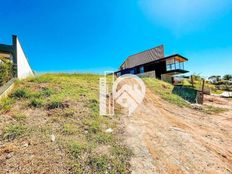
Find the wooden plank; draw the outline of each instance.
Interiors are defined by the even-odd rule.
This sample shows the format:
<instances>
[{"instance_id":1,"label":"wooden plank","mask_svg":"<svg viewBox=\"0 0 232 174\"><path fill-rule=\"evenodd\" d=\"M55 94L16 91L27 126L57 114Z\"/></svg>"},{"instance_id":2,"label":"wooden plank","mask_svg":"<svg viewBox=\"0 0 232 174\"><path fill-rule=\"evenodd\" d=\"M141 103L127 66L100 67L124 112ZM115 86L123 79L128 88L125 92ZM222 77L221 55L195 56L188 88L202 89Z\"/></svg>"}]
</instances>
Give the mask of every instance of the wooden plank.
<instances>
[{"instance_id":1,"label":"wooden plank","mask_svg":"<svg viewBox=\"0 0 232 174\"><path fill-rule=\"evenodd\" d=\"M14 86L14 82L17 80L14 78L12 79L2 86L0 88L0 99L2 99L8 96L9 92L10 93Z\"/></svg>"}]
</instances>

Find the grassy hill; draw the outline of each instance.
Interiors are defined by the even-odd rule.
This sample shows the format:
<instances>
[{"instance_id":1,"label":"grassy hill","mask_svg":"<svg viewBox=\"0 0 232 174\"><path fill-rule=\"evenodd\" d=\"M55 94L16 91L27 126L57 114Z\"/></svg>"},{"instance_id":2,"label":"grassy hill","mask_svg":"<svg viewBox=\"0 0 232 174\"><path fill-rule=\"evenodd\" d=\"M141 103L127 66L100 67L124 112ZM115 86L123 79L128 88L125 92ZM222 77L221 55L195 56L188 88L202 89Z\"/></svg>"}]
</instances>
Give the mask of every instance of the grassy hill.
<instances>
[{"instance_id":1,"label":"grassy hill","mask_svg":"<svg viewBox=\"0 0 232 174\"><path fill-rule=\"evenodd\" d=\"M98 85L99 76L88 74L47 74L37 77L27 79L23 81L17 82L16 86L11 95L0 103L0 173L12 173L16 172L23 173L27 173L33 171L33 173L124 173L128 173L129 161L131 155L131 151L123 145L120 137L119 124L119 117L116 116L112 118L104 117L98 115ZM107 128L112 128L114 133L106 133Z\"/></svg>"}]
</instances>

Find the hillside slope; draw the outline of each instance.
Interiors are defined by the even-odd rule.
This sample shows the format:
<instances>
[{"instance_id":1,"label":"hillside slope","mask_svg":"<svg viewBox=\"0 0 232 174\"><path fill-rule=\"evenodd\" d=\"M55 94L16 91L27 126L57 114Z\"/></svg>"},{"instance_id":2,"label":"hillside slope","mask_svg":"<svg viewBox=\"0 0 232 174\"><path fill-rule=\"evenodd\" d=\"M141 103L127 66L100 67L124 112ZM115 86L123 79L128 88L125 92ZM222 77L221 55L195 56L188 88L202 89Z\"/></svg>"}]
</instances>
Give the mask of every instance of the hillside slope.
<instances>
[{"instance_id":1,"label":"hillside slope","mask_svg":"<svg viewBox=\"0 0 232 174\"><path fill-rule=\"evenodd\" d=\"M224 106L226 105L230 106L228 110L219 109L208 105L201 110L192 109L190 104L187 103L177 96L171 94L171 85L157 80L145 79L147 87L146 95L144 101L131 117L126 117L126 113L123 121L127 145L133 150L134 155L131 160L131 167L132 173L159 173L163 174L184 173L190 174L195 173L215 173L222 174L220 173L231 174L232 172L232 101L230 100L226 100L220 104Z\"/></svg>"},{"instance_id":2,"label":"hillside slope","mask_svg":"<svg viewBox=\"0 0 232 174\"><path fill-rule=\"evenodd\" d=\"M121 143L120 132L117 127L119 121L118 117L111 118L98 116L98 92L99 76L87 74L46 74L38 77L25 80L17 83L15 88L12 92L11 96L4 100L0 104L0 173L42 173L46 174L69 173L128 173L129 165L128 160L132 153ZM109 128L113 129L113 133L105 132Z\"/></svg>"}]
</instances>

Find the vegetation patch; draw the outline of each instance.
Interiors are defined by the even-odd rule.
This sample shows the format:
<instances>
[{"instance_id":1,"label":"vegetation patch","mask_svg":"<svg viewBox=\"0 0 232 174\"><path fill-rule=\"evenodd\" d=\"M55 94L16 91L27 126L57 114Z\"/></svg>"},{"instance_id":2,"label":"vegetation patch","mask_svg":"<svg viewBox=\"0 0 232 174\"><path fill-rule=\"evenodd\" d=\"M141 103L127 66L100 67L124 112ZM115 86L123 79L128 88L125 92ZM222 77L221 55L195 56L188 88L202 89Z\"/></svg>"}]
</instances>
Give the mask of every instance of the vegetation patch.
<instances>
[{"instance_id":1,"label":"vegetation patch","mask_svg":"<svg viewBox=\"0 0 232 174\"><path fill-rule=\"evenodd\" d=\"M20 89L16 89L11 95L11 97L16 99L27 98L29 97L29 93L28 90L27 90L24 88L18 88Z\"/></svg>"},{"instance_id":2,"label":"vegetation patch","mask_svg":"<svg viewBox=\"0 0 232 174\"><path fill-rule=\"evenodd\" d=\"M16 113L12 115L12 119L13 118L17 121L22 121L26 119L26 115L25 115L21 113Z\"/></svg>"},{"instance_id":3,"label":"vegetation patch","mask_svg":"<svg viewBox=\"0 0 232 174\"><path fill-rule=\"evenodd\" d=\"M80 159L81 154L87 150L87 145L79 142L77 141L70 141L68 144L69 153L74 157L78 159L79 157Z\"/></svg>"},{"instance_id":4,"label":"vegetation patch","mask_svg":"<svg viewBox=\"0 0 232 174\"><path fill-rule=\"evenodd\" d=\"M154 93L158 95L163 99L169 102L170 103L174 104L181 107L188 107L191 105L188 103L183 99L179 96L172 93L174 86L170 84L160 80L152 78L144 78L144 80L147 86L151 88L152 91L154 91Z\"/></svg>"},{"instance_id":5,"label":"vegetation patch","mask_svg":"<svg viewBox=\"0 0 232 174\"><path fill-rule=\"evenodd\" d=\"M99 155L101 156L95 155L97 156L92 156L90 159L89 163L91 167L92 167L94 171L96 171L100 173L107 173L108 170L112 168L110 168L111 161L110 163L110 158L106 155Z\"/></svg>"},{"instance_id":6,"label":"vegetation patch","mask_svg":"<svg viewBox=\"0 0 232 174\"><path fill-rule=\"evenodd\" d=\"M43 100L39 99L36 99L34 98L30 101L29 106L29 107L34 108L41 108L43 105Z\"/></svg>"},{"instance_id":7,"label":"vegetation patch","mask_svg":"<svg viewBox=\"0 0 232 174\"><path fill-rule=\"evenodd\" d=\"M13 63L11 59L0 56L0 86L1 86L13 78L14 74L14 67Z\"/></svg>"},{"instance_id":8,"label":"vegetation patch","mask_svg":"<svg viewBox=\"0 0 232 174\"><path fill-rule=\"evenodd\" d=\"M5 98L1 100L0 103L0 113L2 113L6 112L10 110L12 106L15 102L13 99L9 98Z\"/></svg>"},{"instance_id":9,"label":"vegetation patch","mask_svg":"<svg viewBox=\"0 0 232 174\"><path fill-rule=\"evenodd\" d=\"M68 135L75 134L77 132L77 128L76 125L72 124L64 124L63 129L64 134Z\"/></svg>"},{"instance_id":10,"label":"vegetation patch","mask_svg":"<svg viewBox=\"0 0 232 174\"><path fill-rule=\"evenodd\" d=\"M51 101L47 104L47 109L50 110L59 108L63 109L69 107L69 105L68 104L61 101L62 100L55 99Z\"/></svg>"},{"instance_id":11,"label":"vegetation patch","mask_svg":"<svg viewBox=\"0 0 232 174\"><path fill-rule=\"evenodd\" d=\"M222 113L228 111L228 109L224 108L217 107L213 106L207 106L203 108L203 112L209 114L217 114Z\"/></svg>"},{"instance_id":12,"label":"vegetation patch","mask_svg":"<svg viewBox=\"0 0 232 174\"><path fill-rule=\"evenodd\" d=\"M0 113L4 112L3 120L12 125L4 128L0 123L0 131L4 132L2 142L6 144L8 140L16 139L12 143L24 141L27 145L27 141L35 141L32 137L36 137L36 145L30 145L30 153L34 153L36 157L45 159L44 161L48 160L38 152L38 146L42 149L50 152L54 150L54 146L62 149L62 154L69 159L60 158L60 163L65 164L64 168L69 170L70 173L128 173L129 163L130 156L124 155L115 152L114 148L121 147L121 141L118 137L117 132L117 127L119 116L112 117L112 118L100 116L98 106L98 92L99 76L90 74L45 74L34 78L30 78L17 82L11 96L5 99L0 102ZM54 154L49 157L49 163L57 164L57 159ZM104 131L109 128L113 128L114 132L109 134ZM20 163L22 157L15 157L15 160ZM25 136L27 130L30 130L30 136ZM108 147L103 153L100 149L103 147ZM20 173L26 173L26 168L23 172L24 165ZM126 151L127 147L122 146L122 150ZM52 134L55 140L50 139ZM19 113L26 113L28 116L21 114ZM44 166L48 164L42 162ZM59 166L60 171L63 166ZM29 151L24 152L29 154ZM42 165L40 162L38 165Z\"/></svg>"},{"instance_id":13,"label":"vegetation patch","mask_svg":"<svg viewBox=\"0 0 232 174\"><path fill-rule=\"evenodd\" d=\"M17 124L19 125L10 125L4 128L3 133L3 139L12 140L23 135L26 131L27 130L25 126L23 125Z\"/></svg>"}]
</instances>

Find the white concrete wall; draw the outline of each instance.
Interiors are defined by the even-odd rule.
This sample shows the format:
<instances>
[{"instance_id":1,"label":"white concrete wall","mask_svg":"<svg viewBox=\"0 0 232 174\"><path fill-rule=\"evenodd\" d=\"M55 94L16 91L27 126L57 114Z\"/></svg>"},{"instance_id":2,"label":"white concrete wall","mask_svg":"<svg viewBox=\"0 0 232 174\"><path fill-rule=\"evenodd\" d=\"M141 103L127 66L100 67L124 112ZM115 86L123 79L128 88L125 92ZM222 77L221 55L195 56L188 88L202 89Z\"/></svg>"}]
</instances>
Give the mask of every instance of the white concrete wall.
<instances>
[{"instance_id":1,"label":"white concrete wall","mask_svg":"<svg viewBox=\"0 0 232 174\"><path fill-rule=\"evenodd\" d=\"M16 47L17 53L16 51L17 57L17 76L19 79L23 79L29 76L33 76L34 75L32 70L25 55L25 54L19 41L17 37L16 42Z\"/></svg>"}]
</instances>

